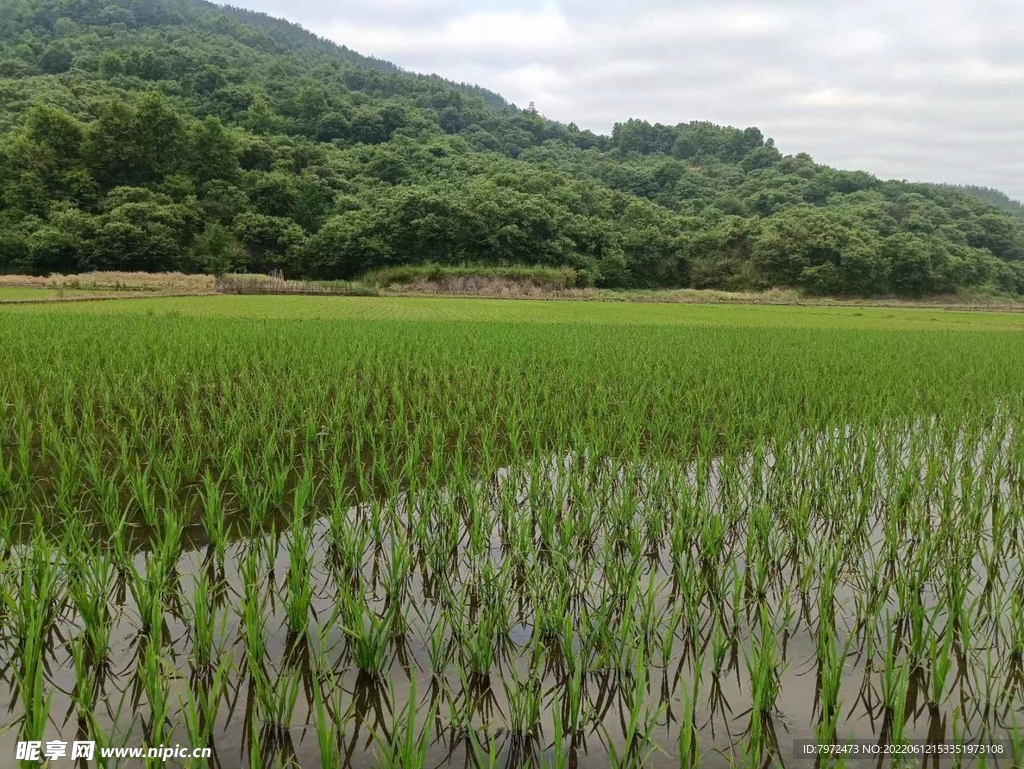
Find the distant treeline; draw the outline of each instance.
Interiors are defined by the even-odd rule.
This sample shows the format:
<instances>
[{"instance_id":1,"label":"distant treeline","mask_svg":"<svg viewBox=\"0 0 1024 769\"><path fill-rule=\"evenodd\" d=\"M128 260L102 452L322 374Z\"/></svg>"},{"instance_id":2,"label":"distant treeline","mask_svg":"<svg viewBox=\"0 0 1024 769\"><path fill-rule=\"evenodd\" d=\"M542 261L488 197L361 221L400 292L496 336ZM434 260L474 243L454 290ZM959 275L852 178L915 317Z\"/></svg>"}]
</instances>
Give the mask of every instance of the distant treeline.
<instances>
[{"instance_id":1,"label":"distant treeline","mask_svg":"<svg viewBox=\"0 0 1024 769\"><path fill-rule=\"evenodd\" d=\"M573 268L583 286L753 289L786 285L818 293L918 295L972 288L1024 295L1024 223L1017 204L994 190L881 181L869 174L820 166L805 154L784 155L757 128L737 129L697 121L669 127L630 119L605 137L545 119L532 108L519 109L485 89L404 72L386 61L366 58L278 19L194 0L0 0L0 271L41 274L102 270L270 272L314 280L350 279L369 271L411 264L518 264Z\"/></svg>"}]
</instances>

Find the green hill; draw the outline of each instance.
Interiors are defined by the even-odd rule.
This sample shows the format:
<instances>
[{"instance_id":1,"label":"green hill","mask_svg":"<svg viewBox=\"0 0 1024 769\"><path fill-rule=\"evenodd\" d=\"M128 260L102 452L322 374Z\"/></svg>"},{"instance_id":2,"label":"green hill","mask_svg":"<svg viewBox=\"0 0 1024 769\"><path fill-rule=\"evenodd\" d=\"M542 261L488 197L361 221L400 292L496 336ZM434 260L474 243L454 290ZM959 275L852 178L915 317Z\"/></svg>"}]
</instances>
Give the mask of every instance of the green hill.
<instances>
[{"instance_id":1,"label":"green hill","mask_svg":"<svg viewBox=\"0 0 1024 769\"><path fill-rule=\"evenodd\" d=\"M629 119L605 137L519 109L484 88L406 72L388 62L365 57L279 19L193 0L0 0L0 271L42 273L90 270L283 271L288 277L349 278L371 269L420 262L568 265L588 284L615 287L691 286L736 289L793 286L820 293L917 295L970 288L1024 294L1024 221L1007 207L954 187L877 180L870 174L820 166L805 154L785 155L755 128L737 129L696 121L668 127Z\"/></svg>"},{"instance_id":2,"label":"green hill","mask_svg":"<svg viewBox=\"0 0 1024 769\"><path fill-rule=\"evenodd\" d=\"M1019 215L1024 214L1024 207L1018 200L1010 198L1007 194L999 190L985 187L970 185L957 187L961 190L970 195L986 201L1000 209Z\"/></svg>"}]
</instances>

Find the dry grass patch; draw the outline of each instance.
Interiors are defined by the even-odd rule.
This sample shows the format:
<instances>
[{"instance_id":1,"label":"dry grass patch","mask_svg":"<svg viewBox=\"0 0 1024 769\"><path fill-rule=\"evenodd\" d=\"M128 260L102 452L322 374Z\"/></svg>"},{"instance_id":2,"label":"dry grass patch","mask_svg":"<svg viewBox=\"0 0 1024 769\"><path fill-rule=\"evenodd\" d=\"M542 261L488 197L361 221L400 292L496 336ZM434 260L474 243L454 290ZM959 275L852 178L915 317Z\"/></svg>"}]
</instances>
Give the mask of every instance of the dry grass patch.
<instances>
[{"instance_id":1,"label":"dry grass patch","mask_svg":"<svg viewBox=\"0 0 1024 769\"><path fill-rule=\"evenodd\" d=\"M596 289L559 289L518 279L481 275L448 275L433 279L422 279L409 283L389 285L385 290L386 294L399 295L420 295L498 297L503 298L555 298L589 300L601 299L601 292Z\"/></svg>"},{"instance_id":2,"label":"dry grass patch","mask_svg":"<svg viewBox=\"0 0 1024 769\"><path fill-rule=\"evenodd\" d=\"M48 276L8 275L0 276L0 286L41 288L74 291L190 293L206 293L215 291L215 280L214 276L177 273L111 272L93 272L70 275L55 274Z\"/></svg>"},{"instance_id":3,"label":"dry grass patch","mask_svg":"<svg viewBox=\"0 0 1024 769\"><path fill-rule=\"evenodd\" d=\"M228 274L216 280L216 289L219 293L243 295L284 294L313 295L376 295L376 291L360 283L341 281L315 281L287 280L278 275L246 274Z\"/></svg>"}]
</instances>

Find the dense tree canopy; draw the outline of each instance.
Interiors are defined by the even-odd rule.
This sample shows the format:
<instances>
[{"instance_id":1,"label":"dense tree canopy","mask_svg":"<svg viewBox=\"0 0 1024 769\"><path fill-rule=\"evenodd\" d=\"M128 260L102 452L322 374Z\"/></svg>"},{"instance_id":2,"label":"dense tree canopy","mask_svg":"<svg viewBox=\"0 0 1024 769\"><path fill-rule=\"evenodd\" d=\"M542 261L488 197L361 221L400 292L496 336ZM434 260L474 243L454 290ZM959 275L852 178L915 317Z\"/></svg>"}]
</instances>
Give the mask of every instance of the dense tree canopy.
<instances>
[{"instance_id":1,"label":"dense tree canopy","mask_svg":"<svg viewBox=\"0 0 1024 769\"><path fill-rule=\"evenodd\" d=\"M791 286L822 293L918 295L972 288L1024 294L1024 221L1016 204L994 190L881 181L869 174L822 167L805 154L784 155L756 128L736 129L698 121L669 126L628 119L606 137L554 122L481 88L404 72L387 62L361 56L281 20L193 0L0 0L0 271L67 272L95 269L212 271L281 269L289 276L349 278L369 269L422 261L570 265L591 285L636 287L687 286L734 289Z\"/></svg>"}]
</instances>

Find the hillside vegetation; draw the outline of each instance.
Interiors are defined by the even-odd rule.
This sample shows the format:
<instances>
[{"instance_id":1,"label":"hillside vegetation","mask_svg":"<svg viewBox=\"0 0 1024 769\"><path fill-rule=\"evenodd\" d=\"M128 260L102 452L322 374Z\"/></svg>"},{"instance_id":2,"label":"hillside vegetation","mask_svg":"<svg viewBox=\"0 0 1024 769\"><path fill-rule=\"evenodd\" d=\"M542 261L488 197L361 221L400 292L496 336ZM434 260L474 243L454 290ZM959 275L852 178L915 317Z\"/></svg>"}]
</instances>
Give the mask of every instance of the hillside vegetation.
<instances>
[{"instance_id":1,"label":"hillside vegetation","mask_svg":"<svg viewBox=\"0 0 1024 769\"><path fill-rule=\"evenodd\" d=\"M753 289L796 287L813 293L914 296L970 289L1024 295L1024 219L995 192L880 180L869 174L817 165L807 154L785 155L756 128L739 129L695 121L667 127L629 119L605 137L545 119L533 109L519 109L483 88L405 72L388 62L364 57L281 20L192 0L0 0L0 272L69 273L92 270L213 272L279 270L288 278L347 280L374 270L415 263L574 267L581 283L600 287Z\"/></svg>"}]
</instances>

